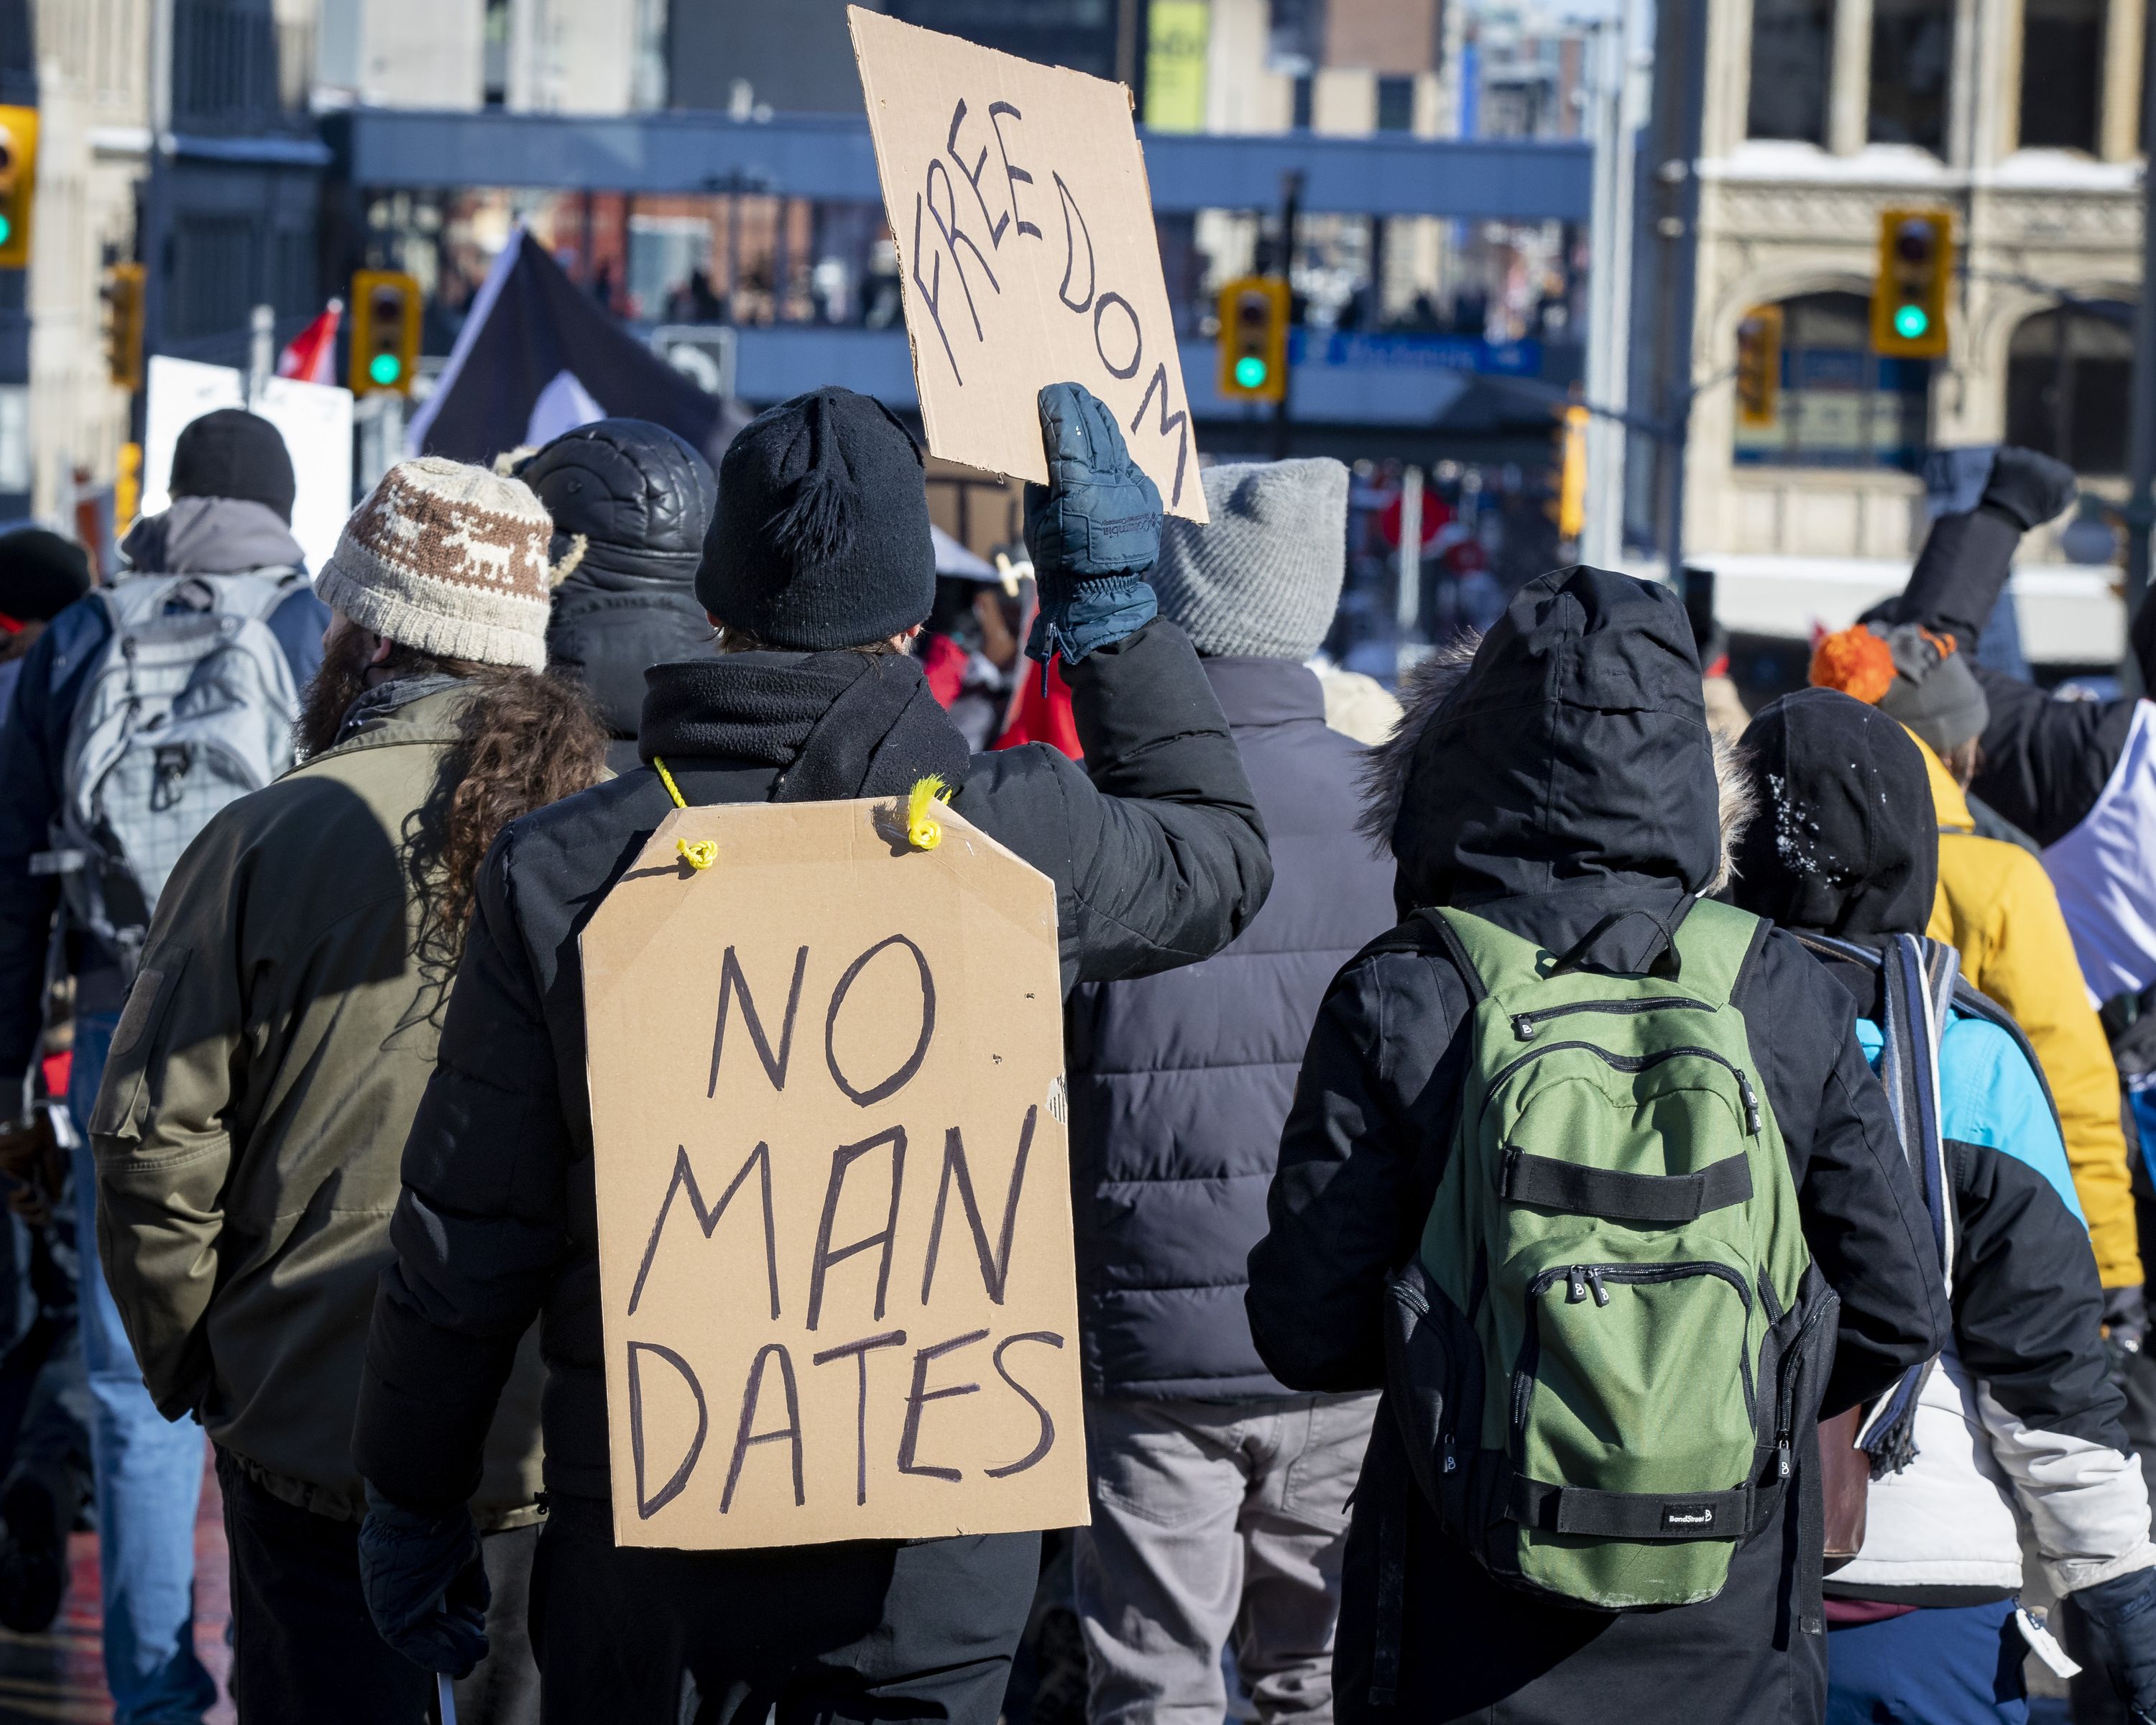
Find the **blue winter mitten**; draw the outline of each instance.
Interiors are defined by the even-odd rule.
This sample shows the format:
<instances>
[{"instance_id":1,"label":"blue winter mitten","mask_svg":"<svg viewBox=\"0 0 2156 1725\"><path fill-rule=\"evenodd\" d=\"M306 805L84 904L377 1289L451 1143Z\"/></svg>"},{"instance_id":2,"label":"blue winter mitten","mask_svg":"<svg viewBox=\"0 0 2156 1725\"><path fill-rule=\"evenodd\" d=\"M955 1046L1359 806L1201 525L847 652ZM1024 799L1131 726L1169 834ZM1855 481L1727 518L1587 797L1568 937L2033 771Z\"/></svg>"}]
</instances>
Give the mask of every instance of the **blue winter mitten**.
<instances>
[{"instance_id":1,"label":"blue winter mitten","mask_svg":"<svg viewBox=\"0 0 2156 1725\"><path fill-rule=\"evenodd\" d=\"M478 1531L468 1509L440 1517L404 1508L382 1497L370 1483L366 1488L369 1509L357 1541L362 1590L377 1630L385 1642L422 1668L461 1680L487 1655L486 1612L491 1593L480 1558Z\"/></svg>"},{"instance_id":2,"label":"blue winter mitten","mask_svg":"<svg viewBox=\"0 0 2156 1725\"><path fill-rule=\"evenodd\" d=\"M1070 664L1133 633L1156 615L1156 599L1144 577L1158 559L1163 510L1157 486L1131 458L1122 433L1106 407L1081 385L1063 382L1042 388L1037 400L1050 479L1048 485L1026 485L1024 503L1025 538L1034 567L1040 604L1025 651L1044 665L1058 653Z\"/></svg>"},{"instance_id":3,"label":"blue winter mitten","mask_svg":"<svg viewBox=\"0 0 2156 1725\"><path fill-rule=\"evenodd\" d=\"M2062 1615L2068 1653L2114 1692L2133 1725L2156 1725L2156 1568L2124 1574L2068 1594Z\"/></svg>"}]
</instances>

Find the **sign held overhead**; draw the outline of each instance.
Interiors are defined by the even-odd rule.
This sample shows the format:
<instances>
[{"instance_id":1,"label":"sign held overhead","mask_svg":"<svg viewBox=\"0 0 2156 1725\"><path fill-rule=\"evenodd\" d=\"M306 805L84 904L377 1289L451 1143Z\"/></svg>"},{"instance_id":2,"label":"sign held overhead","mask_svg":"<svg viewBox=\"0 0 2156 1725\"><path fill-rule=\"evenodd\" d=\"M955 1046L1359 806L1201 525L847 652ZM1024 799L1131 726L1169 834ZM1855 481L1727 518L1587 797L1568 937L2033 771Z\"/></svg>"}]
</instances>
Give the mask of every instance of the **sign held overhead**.
<instances>
[{"instance_id":1,"label":"sign held overhead","mask_svg":"<svg viewBox=\"0 0 2156 1725\"><path fill-rule=\"evenodd\" d=\"M693 807L670 814L582 936L615 1535L619 1545L726 1548L1033 1530L1088 1519L1066 1147L1055 897L1049 879L943 808L934 849L910 849L901 804L853 801Z\"/></svg>"},{"instance_id":2,"label":"sign held overhead","mask_svg":"<svg viewBox=\"0 0 2156 1725\"><path fill-rule=\"evenodd\" d=\"M1207 519L1187 395L1158 250L1150 192L1126 89L1120 85L1026 60L852 6L848 13L900 272L922 418L932 453L972 466L1046 483L1035 396L1042 385L1065 380L1083 383L1116 415L1134 459L1156 482L1168 512L1201 522Z\"/></svg>"}]
</instances>

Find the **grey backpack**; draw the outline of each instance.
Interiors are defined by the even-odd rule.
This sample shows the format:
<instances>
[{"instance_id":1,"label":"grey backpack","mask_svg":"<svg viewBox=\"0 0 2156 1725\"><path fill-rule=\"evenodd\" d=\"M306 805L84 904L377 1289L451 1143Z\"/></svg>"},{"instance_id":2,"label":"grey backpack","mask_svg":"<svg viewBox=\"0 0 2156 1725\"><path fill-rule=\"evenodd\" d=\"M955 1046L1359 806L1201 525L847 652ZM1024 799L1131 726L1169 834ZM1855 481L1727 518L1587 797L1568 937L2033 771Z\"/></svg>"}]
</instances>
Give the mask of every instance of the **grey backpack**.
<instances>
[{"instance_id":1,"label":"grey backpack","mask_svg":"<svg viewBox=\"0 0 2156 1725\"><path fill-rule=\"evenodd\" d=\"M131 975L159 895L180 855L216 813L239 797L265 786L292 765L299 697L288 659L265 619L305 580L302 575L270 573L133 577L97 592L111 622L113 634L88 677L73 716L62 759L62 799L53 824L52 850L33 860L33 871L60 875L69 917L114 948Z\"/></svg>"}]
</instances>

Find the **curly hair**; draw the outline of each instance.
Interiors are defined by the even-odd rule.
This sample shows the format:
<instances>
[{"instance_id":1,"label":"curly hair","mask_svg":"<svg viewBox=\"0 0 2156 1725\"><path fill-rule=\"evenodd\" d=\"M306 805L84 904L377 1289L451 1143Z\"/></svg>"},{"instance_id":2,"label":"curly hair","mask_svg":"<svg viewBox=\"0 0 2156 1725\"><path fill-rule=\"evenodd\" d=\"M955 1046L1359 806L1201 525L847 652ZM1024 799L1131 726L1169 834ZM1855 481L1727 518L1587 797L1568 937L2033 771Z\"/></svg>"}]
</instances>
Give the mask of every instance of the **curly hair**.
<instances>
[{"instance_id":1,"label":"curly hair","mask_svg":"<svg viewBox=\"0 0 2156 1725\"><path fill-rule=\"evenodd\" d=\"M604 775L608 734L581 685L551 673L477 666L463 677L471 694L459 717L457 739L442 759L434 786L411 828L408 862L423 906L421 957L425 963L454 969L470 917L479 868L503 827L521 815L599 782Z\"/></svg>"}]
</instances>

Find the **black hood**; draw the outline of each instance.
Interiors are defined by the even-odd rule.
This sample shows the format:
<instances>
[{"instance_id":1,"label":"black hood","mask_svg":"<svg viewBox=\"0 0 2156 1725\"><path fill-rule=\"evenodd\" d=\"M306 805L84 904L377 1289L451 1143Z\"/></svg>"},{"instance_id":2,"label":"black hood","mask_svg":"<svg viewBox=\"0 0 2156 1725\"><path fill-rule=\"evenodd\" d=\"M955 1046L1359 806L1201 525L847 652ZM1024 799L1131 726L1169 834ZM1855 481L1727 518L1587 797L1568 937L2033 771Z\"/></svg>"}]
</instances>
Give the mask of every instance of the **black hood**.
<instances>
[{"instance_id":1,"label":"black hood","mask_svg":"<svg viewBox=\"0 0 2156 1725\"><path fill-rule=\"evenodd\" d=\"M1733 898L1741 907L1790 927L1858 939L1924 932L1933 911L1937 875L1938 834L1928 778L1920 752L1900 724L1877 709L1836 691L1813 687L1782 697L1758 713L1742 742L1758 784L1760 811L1738 841Z\"/></svg>"},{"instance_id":2,"label":"black hood","mask_svg":"<svg viewBox=\"0 0 2156 1725\"><path fill-rule=\"evenodd\" d=\"M1394 742L1377 753L1371 778L1378 823L1399 865L1401 896L1418 905L1468 905L1577 886L1712 891L1722 874L1722 820L1716 759L1704 719L1701 674L1691 626L1681 601L1666 588L1584 565L1547 573L1521 589L1455 681L1442 668L1414 691Z\"/></svg>"},{"instance_id":3,"label":"black hood","mask_svg":"<svg viewBox=\"0 0 2156 1725\"><path fill-rule=\"evenodd\" d=\"M690 590L716 501L716 482L710 465L685 440L660 425L634 418L605 418L581 426L551 441L517 467L516 475L534 490L555 521L552 557L557 564L572 556L578 535L587 543L563 585L619 591L658 585Z\"/></svg>"}]
</instances>

